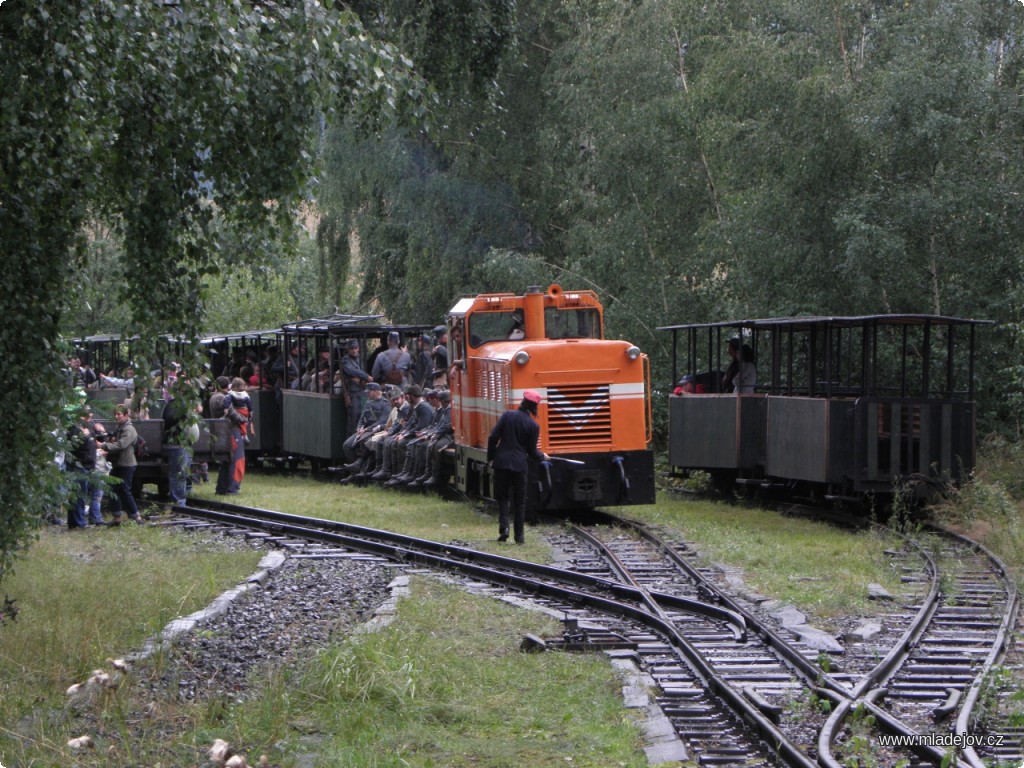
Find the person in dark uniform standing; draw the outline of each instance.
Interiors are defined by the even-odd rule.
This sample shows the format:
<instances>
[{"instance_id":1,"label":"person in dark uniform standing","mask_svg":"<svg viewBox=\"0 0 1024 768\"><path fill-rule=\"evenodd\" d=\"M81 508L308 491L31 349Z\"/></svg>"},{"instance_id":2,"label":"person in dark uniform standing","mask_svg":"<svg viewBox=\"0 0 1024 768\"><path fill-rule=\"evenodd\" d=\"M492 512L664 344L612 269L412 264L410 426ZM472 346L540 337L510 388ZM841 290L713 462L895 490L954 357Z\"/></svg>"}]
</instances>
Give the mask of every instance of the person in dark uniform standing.
<instances>
[{"instance_id":1,"label":"person in dark uniform standing","mask_svg":"<svg viewBox=\"0 0 1024 768\"><path fill-rule=\"evenodd\" d=\"M546 461L550 457L538 448L540 429L536 420L537 408L542 396L534 390L526 390L518 409L504 412L489 435L487 450L487 461L494 468L495 494L499 507L499 541L503 542L508 540L510 505L514 516L514 535L516 543L521 544L525 541L524 529L528 470L528 459L532 458L538 461Z\"/></svg>"}]
</instances>

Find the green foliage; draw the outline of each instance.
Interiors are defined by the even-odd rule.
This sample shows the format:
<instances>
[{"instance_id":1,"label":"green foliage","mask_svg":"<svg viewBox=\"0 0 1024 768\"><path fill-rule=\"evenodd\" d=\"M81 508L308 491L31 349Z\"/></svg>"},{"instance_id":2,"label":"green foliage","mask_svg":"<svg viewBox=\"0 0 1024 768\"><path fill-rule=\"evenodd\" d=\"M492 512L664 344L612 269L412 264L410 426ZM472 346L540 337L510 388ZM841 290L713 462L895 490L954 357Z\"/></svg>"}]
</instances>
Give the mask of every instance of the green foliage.
<instances>
[{"instance_id":1,"label":"green foliage","mask_svg":"<svg viewBox=\"0 0 1024 768\"><path fill-rule=\"evenodd\" d=\"M868 0L827 5L808 0L633 3L527 0L519 4L518 43L507 49L496 71L500 96L447 98L432 132L357 148L344 131L331 137L325 185L346 192L323 197L328 209L355 232L361 250L351 267L366 278L363 296L396 317L443 309L453 296L479 290L522 289L530 280L505 271L506 265L521 264L567 286L595 287L606 302L609 335L633 339L651 354L656 380L669 377L668 340L652 331L656 324L778 315L929 312L997 319L1018 324L994 333L982 331L977 370L983 425L1017 425L1006 392L1024 388L1020 359L1022 199L1017 193L1024 156L1022 15L1009 3L881 3ZM464 203L471 189L488 202L489 216Z\"/></svg>"},{"instance_id":2,"label":"green foliage","mask_svg":"<svg viewBox=\"0 0 1024 768\"><path fill-rule=\"evenodd\" d=\"M123 248L122 270L110 269L102 290L103 299L127 301L130 329L148 339L163 331L192 339L201 328L200 297L204 278L217 270L218 225L268 239L292 227L315 163L314 147L324 115L337 111L371 129L397 118L422 118L429 100L425 85L394 45L374 40L352 12L299 1L255 5L236 0L171 5L97 0L86 3L11 3L0 11L0 75L7 86L0 94L0 255L0 277L7 288L0 303L5 320L0 336L0 401L10 435L0 453L6 473L0 489L0 579L9 570L13 555L30 541L33 527L57 502L60 490L51 473L55 445L48 437L62 402L60 360L55 344L63 312L85 293L68 287L88 281L88 274L73 274L73 261L107 263L110 248Z\"/></svg>"}]
</instances>

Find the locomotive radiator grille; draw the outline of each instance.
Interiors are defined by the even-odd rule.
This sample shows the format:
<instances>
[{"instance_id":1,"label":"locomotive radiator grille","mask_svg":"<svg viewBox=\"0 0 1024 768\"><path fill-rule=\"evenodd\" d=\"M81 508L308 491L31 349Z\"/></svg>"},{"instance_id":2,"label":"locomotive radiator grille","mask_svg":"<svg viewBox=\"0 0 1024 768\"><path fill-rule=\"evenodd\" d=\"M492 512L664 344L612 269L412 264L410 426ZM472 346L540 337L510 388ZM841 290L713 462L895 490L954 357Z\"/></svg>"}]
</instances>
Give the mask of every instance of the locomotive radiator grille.
<instances>
[{"instance_id":1,"label":"locomotive radiator grille","mask_svg":"<svg viewBox=\"0 0 1024 768\"><path fill-rule=\"evenodd\" d=\"M548 426L548 444L553 449L559 449L612 444L612 431L610 385L578 384L547 386Z\"/></svg>"}]
</instances>

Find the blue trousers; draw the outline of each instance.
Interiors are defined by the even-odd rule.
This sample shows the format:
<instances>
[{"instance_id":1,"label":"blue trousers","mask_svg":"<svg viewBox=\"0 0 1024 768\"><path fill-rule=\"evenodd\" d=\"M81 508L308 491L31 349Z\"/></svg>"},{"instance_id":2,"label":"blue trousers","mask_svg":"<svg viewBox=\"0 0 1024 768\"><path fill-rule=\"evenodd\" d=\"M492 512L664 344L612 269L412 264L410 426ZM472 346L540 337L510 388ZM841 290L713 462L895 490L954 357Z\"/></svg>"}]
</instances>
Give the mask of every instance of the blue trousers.
<instances>
[{"instance_id":1,"label":"blue trousers","mask_svg":"<svg viewBox=\"0 0 1024 768\"><path fill-rule=\"evenodd\" d=\"M191 457L186 449L180 446L164 445L164 451L168 460L169 493L173 503L182 505L186 502L191 463Z\"/></svg>"}]
</instances>

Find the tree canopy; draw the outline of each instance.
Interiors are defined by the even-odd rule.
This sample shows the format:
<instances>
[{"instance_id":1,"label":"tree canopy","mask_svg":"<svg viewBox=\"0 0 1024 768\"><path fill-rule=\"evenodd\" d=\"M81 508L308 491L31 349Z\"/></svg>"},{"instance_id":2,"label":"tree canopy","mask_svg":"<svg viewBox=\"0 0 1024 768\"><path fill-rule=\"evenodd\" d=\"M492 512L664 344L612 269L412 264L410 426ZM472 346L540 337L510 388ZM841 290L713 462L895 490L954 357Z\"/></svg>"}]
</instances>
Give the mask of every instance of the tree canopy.
<instances>
[{"instance_id":1,"label":"tree canopy","mask_svg":"<svg viewBox=\"0 0 1024 768\"><path fill-rule=\"evenodd\" d=\"M667 339L651 331L658 324L777 315L906 312L930 312L994 319L1007 325L982 339L1018 357L1024 200L1019 193L1024 157L1022 87L1024 8L1011 0L948 2L761 0L637 2L526 0L519 2L515 45L506 48L496 79L501 95L473 106L451 103L439 131L393 137L365 149L357 176L338 161L326 165L324 204L333 216L346 216L359 247L364 301L379 300L384 310L432 319L446 309L452 296L478 290L518 290L545 279L598 289L608 306L609 332L632 339L652 353L656 380L668 376ZM987 425L1017 422L1005 408L1005 383L1024 384L1007 357L991 355L979 370ZM339 129L327 142L344 157L350 154L353 132Z\"/></svg>"},{"instance_id":2,"label":"tree canopy","mask_svg":"<svg viewBox=\"0 0 1024 768\"><path fill-rule=\"evenodd\" d=\"M156 331L195 336L202 281L216 269L221 227L248 233L292 228L297 205L309 196L318 136L327 117L343 113L370 130L393 119L422 116L428 107L427 86L395 46L370 34L353 11L305 0L186 2L127 2L123 0L79 0L63 3L25 0L0 7L0 124L5 138L0 151L0 274L7 288L0 303L5 319L0 332L0 402L9 433L0 452L6 475L0 485L0 578L56 496L56 475L41 468L53 467L63 397L58 330L70 296L69 281L87 279L88 272L77 271L101 234L122 247L124 262L106 286L105 297L125 304L127 329L146 335Z\"/></svg>"}]
</instances>

